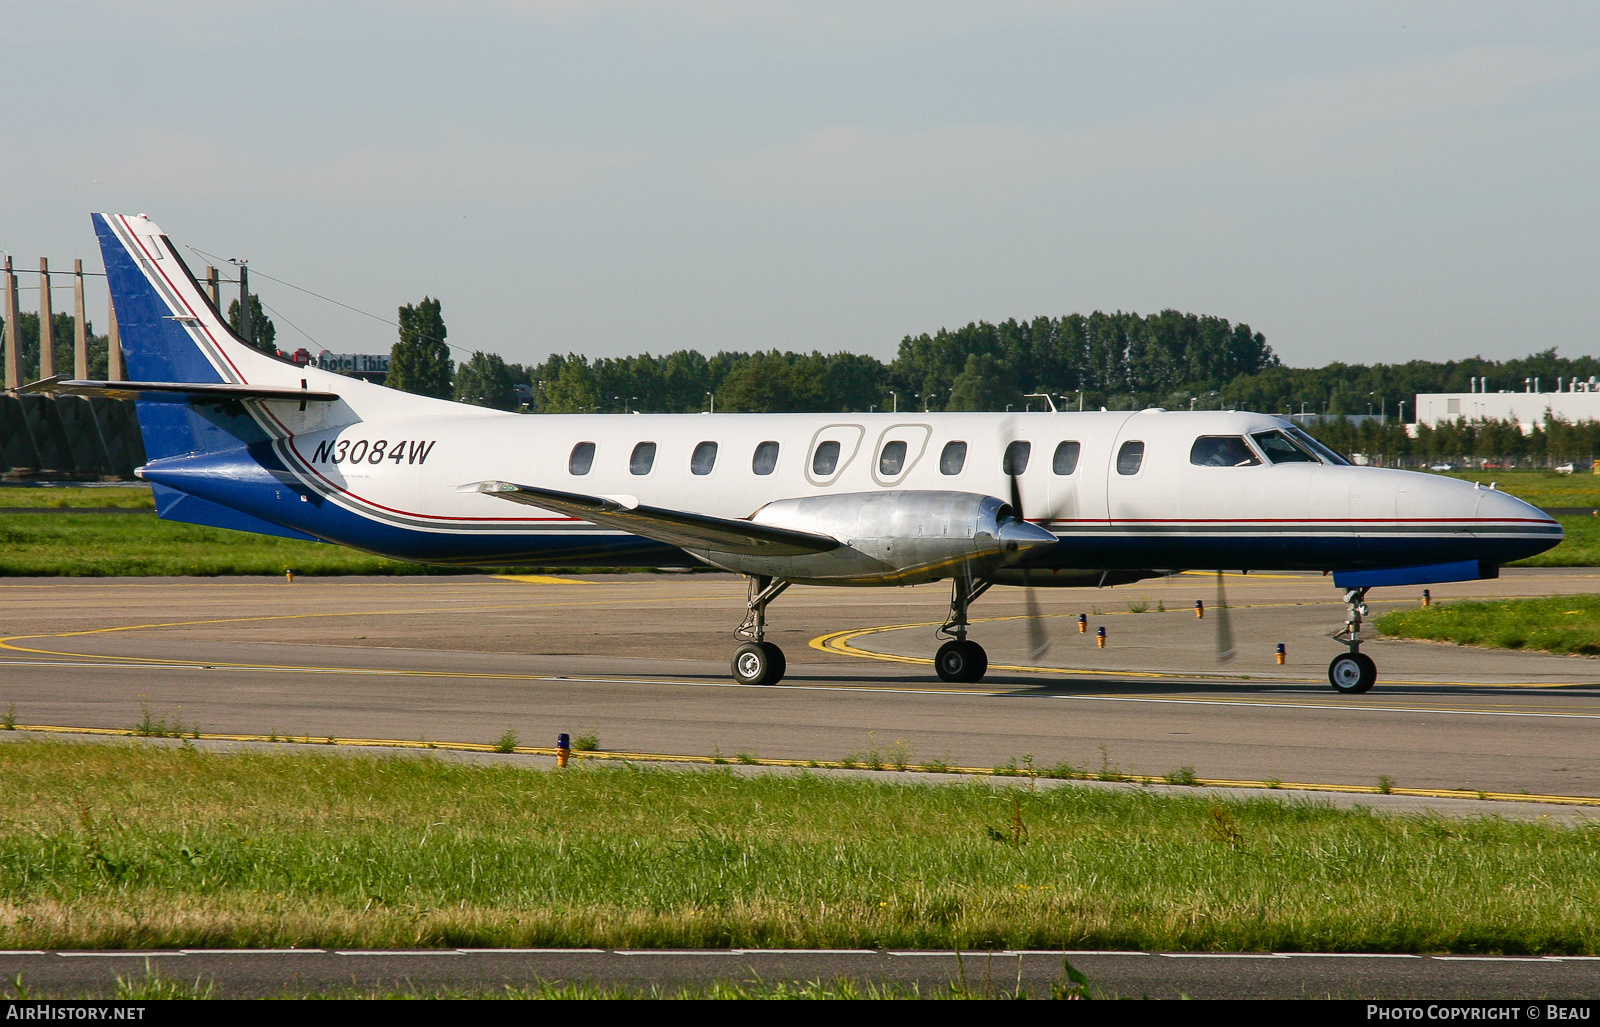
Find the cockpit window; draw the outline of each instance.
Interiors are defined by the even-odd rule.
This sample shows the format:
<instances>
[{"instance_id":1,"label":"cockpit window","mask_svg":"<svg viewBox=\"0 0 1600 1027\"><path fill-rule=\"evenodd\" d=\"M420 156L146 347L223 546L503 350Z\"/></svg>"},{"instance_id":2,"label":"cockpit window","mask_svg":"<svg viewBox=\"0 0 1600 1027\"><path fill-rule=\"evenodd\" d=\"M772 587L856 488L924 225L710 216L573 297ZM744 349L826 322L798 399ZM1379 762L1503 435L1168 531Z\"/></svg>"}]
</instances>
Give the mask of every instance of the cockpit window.
<instances>
[{"instance_id":1,"label":"cockpit window","mask_svg":"<svg viewBox=\"0 0 1600 1027\"><path fill-rule=\"evenodd\" d=\"M1318 459L1308 450L1292 439L1283 431L1274 430L1265 432L1255 433L1251 436L1272 464L1296 462L1304 462L1319 463Z\"/></svg>"},{"instance_id":2,"label":"cockpit window","mask_svg":"<svg viewBox=\"0 0 1600 1027\"><path fill-rule=\"evenodd\" d=\"M1321 457L1330 464L1350 466L1350 462L1299 428L1289 428L1286 433Z\"/></svg>"},{"instance_id":3,"label":"cockpit window","mask_svg":"<svg viewBox=\"0 0 1600 1027\"><path fill-rule=\"evenodd\" d=\"M1202 436L1197 438L1191 448L1190 461L1192 465L1216 467L1232 467L1257 465L1261 462L1251 450L1243 437L1235 436Z\"/></svg>"}]
</instances>

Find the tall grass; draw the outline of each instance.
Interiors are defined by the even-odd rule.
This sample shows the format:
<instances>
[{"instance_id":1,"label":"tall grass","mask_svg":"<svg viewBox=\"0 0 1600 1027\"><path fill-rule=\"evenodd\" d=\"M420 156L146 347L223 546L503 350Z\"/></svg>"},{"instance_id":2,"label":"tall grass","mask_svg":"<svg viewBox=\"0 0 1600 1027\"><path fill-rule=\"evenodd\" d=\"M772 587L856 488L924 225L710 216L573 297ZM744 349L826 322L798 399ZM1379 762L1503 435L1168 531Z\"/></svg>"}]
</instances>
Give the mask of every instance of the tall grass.
<instances>
[{"instance_id":1,"label":"tall grass","mask_svg":"<svg viewBox=\"0 0 1600 1027\"><path fill-rule=\"evenodd\" d=\"M1600 595L1570 595L1541 598L1485 601L1454 601L1423 608L1392 611L1377 618L1378 631L1388 635L1512 649L1535 649L1561 654L1600 655Z\"/></svg>"},{"instance_id":2,"label":"tall grass","mask_svg":"<svg viewBox=\"0 0 1600 1027\"><path fill-rule=\"evenodd\" d=\"M1600 850L1594 830L1533 823L1400 818L1262 800L1229 802L1064 788L1034 792L986 785L924 786L835 779L590 767L561 772L458 765L422 759L353 759L314 754L217 754L160 748L27 742L0 748L0 948L373 946L958 947L1535 952L1600 952Z\"/></svg>"}]
</instances>

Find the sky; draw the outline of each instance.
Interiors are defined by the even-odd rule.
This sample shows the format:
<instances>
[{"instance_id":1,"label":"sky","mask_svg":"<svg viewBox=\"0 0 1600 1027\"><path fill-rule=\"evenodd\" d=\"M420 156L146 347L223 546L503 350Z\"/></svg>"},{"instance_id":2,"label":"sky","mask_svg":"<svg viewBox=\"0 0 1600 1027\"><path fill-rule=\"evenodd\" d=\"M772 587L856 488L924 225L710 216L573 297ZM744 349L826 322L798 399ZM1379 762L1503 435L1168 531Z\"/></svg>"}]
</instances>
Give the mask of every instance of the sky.
<instances>
[{"instance_id":1,"label":"sky","mask_svg":"<svg viewBox=\"0 0 1600 1027\"><path fill-rule=\"evenodd\" d=\"M197 269L215 258L247 258L284 348L386 352L397 305L437 296L454 345L532 363L553 352L606 356L678 350L849 350L891 359L902 337L968 323L1102 310L1178 309L1250 323L1289 365L1592 353L1600 330L1600 6L1590 2L1206 2L977 2L545 0L374 2L0 0L0 247L21 267L99 265L89 211L147 212ZM259 275L339 300L360 314Z\"/></svg>"}]
</instances>

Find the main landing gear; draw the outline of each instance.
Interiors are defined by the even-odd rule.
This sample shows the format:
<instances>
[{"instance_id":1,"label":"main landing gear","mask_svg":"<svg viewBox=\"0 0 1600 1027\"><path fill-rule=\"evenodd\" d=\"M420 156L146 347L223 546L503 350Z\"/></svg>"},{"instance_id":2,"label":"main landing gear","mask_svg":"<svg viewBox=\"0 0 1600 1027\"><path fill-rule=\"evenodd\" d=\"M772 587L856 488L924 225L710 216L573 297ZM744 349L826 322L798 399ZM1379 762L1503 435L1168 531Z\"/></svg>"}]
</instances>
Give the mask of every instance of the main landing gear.
<instances>
[{"instance_id":1,"label":"main landing gear","mask_svg":"<svg viewBox=\"0 0 1600 1027\"><path fill-rule=\"evenodd\" d=\"M769 685L779 683L786 670L786 659L781 649L764 638L766 607L789 587L790 582L761 575L750 575L746 619L734 633L742 642L735 651L732 661L733 676L739 683L749 685ZM948 639L938 650L934 661L937 674L944 682L971 683L982 680L988 668L987 654L979 644L967 638L969 605L987 591L992 582L954 578L948 618L937 634Z\"/></svg>"},{"instance_id":2,"label":"main landing gear","mask_svg":"<svg viewBox=\"0 0 1600 1027\"><path fill-rule=\"evenodd\" d=\"M749 685L772 685L781 680L786 670L786 659L779 646L764 639L766 606L790 586L788 581L753 574L749 579L748 616L734 634L745 642L736 649L732 662L733 675L739 683Z\"/></svg>"},{"instance_id":3,"label":"main landing gear","mask_svg":"<svg viewBox=\"0 0 1600 1027\"><path fill-rule=\"evenodd\" d=\"M956 577L953 581L949 618L937 633L950 639L938 649L935 658L935 669L941 680L953 683L968 683L980 681L987 671L987 654L978 643L967 639L968 617L968 606L990 588L991 581L977 581Z\"/></svg>"},{"instance_id":4,"label":"main landing gear","mask_svg":"<svg viewBox=\"0 0 1600 1027\"><path fill-rule=\"evenodd\" d=\"M1328 676L1332 687L1342 694L1359 694L1367 692L1376 682L1377 673L1374 661L1360 651L1360 632L1362 621L1369 611L1364 601L1367 587L1348 589L1344 598L1347 605L1347 618L1345 629L1333 637L1348 644L1349 651L1334 658L1329 665Z\"/></svg>"}]
</instances>

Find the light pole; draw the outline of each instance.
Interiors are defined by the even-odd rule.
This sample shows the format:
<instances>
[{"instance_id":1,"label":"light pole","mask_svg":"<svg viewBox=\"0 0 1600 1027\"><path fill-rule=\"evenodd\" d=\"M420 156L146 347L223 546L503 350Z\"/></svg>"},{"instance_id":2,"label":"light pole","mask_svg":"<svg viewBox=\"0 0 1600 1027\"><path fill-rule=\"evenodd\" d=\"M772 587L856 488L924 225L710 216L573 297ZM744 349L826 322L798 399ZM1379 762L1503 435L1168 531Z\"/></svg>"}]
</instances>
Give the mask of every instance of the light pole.
<instances>
[{"instance_id":1,"label":"light pole","mask_svg":"<svg viewBox=\"0 0 1600 1027\"><path fill-rule=\"evenodd\" d=\"M714 394L708 390L705 394L708 399L710 404L709 413L714 414L715 410L714 403Z\"/></svg>"},{"instance_id":2,"label":"light pole","mask_svg":"<svg viewBox=\"0 0 1600 1027\"><path fill-rule=\"evenodd\" d=\"M892 413L897 413L898 409L898 393L894 390L890 390L891 392L893 406L892 407Z\"/></svg>"}]
</instances>

